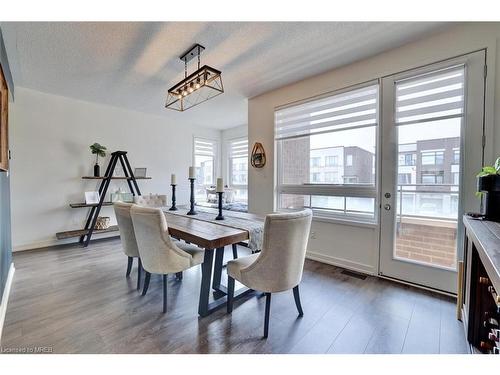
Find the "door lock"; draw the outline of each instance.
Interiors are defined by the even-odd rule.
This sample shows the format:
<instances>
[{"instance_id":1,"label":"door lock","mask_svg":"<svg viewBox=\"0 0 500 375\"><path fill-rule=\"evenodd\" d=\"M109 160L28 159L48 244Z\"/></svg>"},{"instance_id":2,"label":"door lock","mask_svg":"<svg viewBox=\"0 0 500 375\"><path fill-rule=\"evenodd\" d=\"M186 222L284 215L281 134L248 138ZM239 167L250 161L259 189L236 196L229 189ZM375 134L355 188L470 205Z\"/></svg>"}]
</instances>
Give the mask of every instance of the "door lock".
<instances>
[{"instance_id":1,"label":"door lock","mask_svg":"<svg viewBox=\"0 0 500 375\"><path fill-rule=\"evenodd\" d=\"M385 204L384 207L385 210L389 211L391 209L391 205L389 204Z\"/></svg>"},{"instance_id":2,"label":"door lock","mask_svg":"<svg viewBox=\"0 0 500 375\"><path fill-rule=\"evenodd\" d=\"M384 197L388 199L391 198L391 193L387 192L384 194Z\"/></svg>"}]
</instances>

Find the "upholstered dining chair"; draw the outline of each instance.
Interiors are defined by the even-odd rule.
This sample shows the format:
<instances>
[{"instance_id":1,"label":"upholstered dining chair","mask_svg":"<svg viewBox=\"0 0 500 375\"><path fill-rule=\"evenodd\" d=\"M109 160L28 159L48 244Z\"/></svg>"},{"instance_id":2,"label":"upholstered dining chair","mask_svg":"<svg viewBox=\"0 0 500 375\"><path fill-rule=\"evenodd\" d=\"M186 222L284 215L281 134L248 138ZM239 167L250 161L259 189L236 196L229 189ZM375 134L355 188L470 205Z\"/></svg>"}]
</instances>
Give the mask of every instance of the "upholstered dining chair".
<instances>
[{"instance_id":1,"label":"upholstered dining chair","mask_svg":"<svg viewBox=\"0 0 500 375\"><path fill-rule=\"evenodd\" d=\"M133 204L121 202L115 202L113 205L118 226L123 250L128 259L126 277L129 277L133 264L133 259L137 257L138 261L137 289L140 289L141 271L142 270L141 261L136 240L132 221L130 213L130 210Z\"/></svg>"},{"instance_id":2,"label":"upholstered dining chair","mask_svg":"<svg viewBox=\"0 0 500 375\"><path fill-rule=\"evenodd\" d=\"M228 279L228 293L227 312L232 313L233 307L235 279L249 288L257 291L264 292L266 296L265 318L264 325L264 338L268 337L271 298L271 294L292 289L299 316L304 316L300 300L299 285L301 281L312 217L312 211L308 209L297 212L270 214L266 216L264 227L262 251L259 253L233 260L228 261L227 265Z\"/></svg>"},{"instance_id":3,"label":"upholstered dining chair","mask_svg":"<svg viewBox=\"0 0 500 375\"><path fill-rule=\"evenodd\" d=\"M158 274L162 275L163 281L163 311L165 314L167 307L167 275L182 272L203 262L204 253L202 249L190 244L174 241L169 235L167 222L163 211L159 208L142 207L134 204L131 209L131 215L139 252L145 272L145 280L142 295L146 295L149 285L151 274Z\"/></svg>"}]
</instances>

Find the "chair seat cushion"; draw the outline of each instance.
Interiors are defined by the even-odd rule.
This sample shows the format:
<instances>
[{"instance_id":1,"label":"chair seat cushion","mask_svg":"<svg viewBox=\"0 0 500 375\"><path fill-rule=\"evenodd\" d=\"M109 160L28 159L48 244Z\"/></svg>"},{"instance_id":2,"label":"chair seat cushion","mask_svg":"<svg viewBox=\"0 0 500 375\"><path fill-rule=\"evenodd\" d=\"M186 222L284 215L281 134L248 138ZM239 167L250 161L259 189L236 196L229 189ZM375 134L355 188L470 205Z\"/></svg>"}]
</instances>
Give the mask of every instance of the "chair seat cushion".
<instances>
[{"instance_id":1,"label":"chair seat cushion","mask_svg":"<svg viewBox=\"0 0 500 375\"><path fill-rule=\"evenodd\" d=\"M188 253L192 256L191 266L197 265L203 263L204 255L204 250L194 245L189 244L178 241L177 242L176 240L175 245L182 250Z\"/></svg>"},{"instance_id":2,"label":"chair seat cushion","mask_svg":"<svg viewBox=\"0 0 500 375\"><path fill-rule=\"evenodd\" d=\"M227 271L230 276L235 279L242 282L241 277L241 270L246 268L255 262L259 255L260 254L254 254L249 256L243 257L233 260L228 261L227 266Z\"/></svg>"}]
</instances>

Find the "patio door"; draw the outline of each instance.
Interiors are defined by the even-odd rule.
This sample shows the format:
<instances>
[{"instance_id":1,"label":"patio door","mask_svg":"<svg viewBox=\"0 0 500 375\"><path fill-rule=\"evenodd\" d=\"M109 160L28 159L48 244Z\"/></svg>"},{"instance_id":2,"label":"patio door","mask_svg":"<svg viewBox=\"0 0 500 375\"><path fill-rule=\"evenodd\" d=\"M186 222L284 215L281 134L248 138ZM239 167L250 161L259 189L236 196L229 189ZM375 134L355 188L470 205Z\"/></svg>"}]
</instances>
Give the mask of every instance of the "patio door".
<instances>
[{"instance_id":1,"label":"patio door","mask_svg":"<svg viewBox=\"0 0 500 375\"><path fill-rule=\"evenodd\" d=\"M414 70L382 78L382 119L380 239L380 258L379 271L381 275L456 294L457 249L461 248L461 217L464 212L479 210L479 200L475 198L476 181L475 174L481 169L483 153L483 115L485 60L484 50Z\"/></svg>"}]
</instances>

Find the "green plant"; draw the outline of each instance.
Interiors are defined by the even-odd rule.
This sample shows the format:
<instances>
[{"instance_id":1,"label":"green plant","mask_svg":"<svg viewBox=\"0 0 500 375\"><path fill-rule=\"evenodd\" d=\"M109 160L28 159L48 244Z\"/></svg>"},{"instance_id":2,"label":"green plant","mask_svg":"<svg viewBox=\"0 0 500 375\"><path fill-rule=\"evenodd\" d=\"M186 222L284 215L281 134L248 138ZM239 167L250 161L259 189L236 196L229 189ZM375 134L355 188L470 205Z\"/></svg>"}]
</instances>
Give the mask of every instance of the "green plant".
<instances>
[{"instance_id":1,"label":"green plant","mask_svg":"<svg viewBox=\"0 0 500 375\"><path fill-rule=\"evenodd\" d=\"M91 153L96 155L96 165L98 162L98 158L99 156L104 157L106 156L106 152L107 148L106 147L99 144L99 143L95 143L91 145L90 146Z\"/></svg>"},{"instance_id":2,"label":"green plant","mask_svg":"<svg viewBox=\"0 0 500 375\"><path fill-rule=\"evenodd\" d=\"M500 157L498 157L495 162L494 165L495 166L484 166L480 172L478 173L476 177L484 177L484 176L500 174Z\"/></svg>"}]
</instances>

